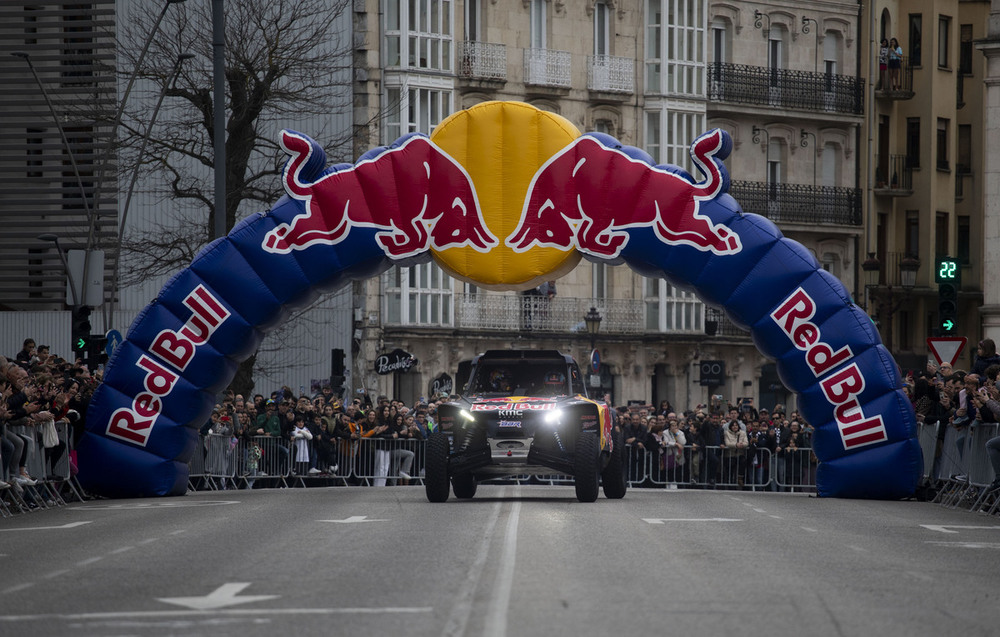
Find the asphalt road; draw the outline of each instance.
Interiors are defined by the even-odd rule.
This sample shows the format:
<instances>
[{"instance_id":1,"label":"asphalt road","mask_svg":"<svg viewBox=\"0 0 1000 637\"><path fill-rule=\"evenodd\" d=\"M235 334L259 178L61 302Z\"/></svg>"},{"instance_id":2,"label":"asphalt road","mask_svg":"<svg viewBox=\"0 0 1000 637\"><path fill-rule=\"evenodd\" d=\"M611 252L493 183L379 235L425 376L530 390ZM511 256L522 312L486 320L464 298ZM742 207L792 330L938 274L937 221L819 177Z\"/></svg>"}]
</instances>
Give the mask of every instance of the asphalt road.
<instances>
[{"instance_id":1,"label":"asphalt road","mask_svg":"<svg viewBox=\"0 0 1000 637\"><path fill-rule=\"evenodd\" d=\"M481 487L475 500L429 504L421 487L300 489L206 492L170 499L99 501L0 520L0 635L186 635L427 635L431 636L726 635L971 636L1000 634L1000 520L925 503L830 500L795 494L630 490L625 500L578 504L571 487Z\"/></svg>"}]
</instances>

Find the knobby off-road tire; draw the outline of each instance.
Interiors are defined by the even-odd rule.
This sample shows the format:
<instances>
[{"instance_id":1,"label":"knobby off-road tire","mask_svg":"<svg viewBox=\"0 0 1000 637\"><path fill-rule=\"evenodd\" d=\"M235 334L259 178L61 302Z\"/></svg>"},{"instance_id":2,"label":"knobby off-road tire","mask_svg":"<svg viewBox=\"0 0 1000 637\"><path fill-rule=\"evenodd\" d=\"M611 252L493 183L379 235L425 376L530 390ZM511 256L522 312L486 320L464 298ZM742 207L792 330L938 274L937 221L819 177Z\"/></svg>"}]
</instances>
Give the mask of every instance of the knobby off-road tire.
<instances>
[{"instance_id":1,"label":"knobby off-road tire","mask_svg":"<svg viewBox=\"0 0 1000 637\"><path fill-rule=\"evenodd\" d=\"M599 443L596 435L588 433L581 433L576 444L574 460L574 472L576 496L580 502L595 502L599 493L600 471Z\"/></svg>"},{"instance_id":2,"label":"knobby off-road tire","mask_svg":"<svg viewBox=\"0 0 1000 637\"><path fill-rule=\"evenodd\" d=\"M473 498L477 490L477 481L471 473L452 476L452 487L455 497L461 499L469 499Z\"/></svg>"},{"instance_id":3,"label":"knobby off-road tire","mask_svg":"<svg viewBox=\"0 0 1000 637\"><path fill-rule=\"evenodd\" d=\"M424 479L427 498L431 502L444 502L448 500L450 488L448 472L448 466L450 451L449 439L442 432L432 432L428 438L425 450L425 474Z\"/></svg>"},{"instance_id":4,"label":"knobby off-road tire","mask_svg":"<svg viewBox=\"0 0 1000 637\"><path fill-rule=\"evenodd\" d=\"M622 499L627 491L627 480L625 474L624 447L622 433L616 430L612 432L613 451L607 464L602 474L602 483L605 496L610 499Z\"/></svg>"}]
</instances>

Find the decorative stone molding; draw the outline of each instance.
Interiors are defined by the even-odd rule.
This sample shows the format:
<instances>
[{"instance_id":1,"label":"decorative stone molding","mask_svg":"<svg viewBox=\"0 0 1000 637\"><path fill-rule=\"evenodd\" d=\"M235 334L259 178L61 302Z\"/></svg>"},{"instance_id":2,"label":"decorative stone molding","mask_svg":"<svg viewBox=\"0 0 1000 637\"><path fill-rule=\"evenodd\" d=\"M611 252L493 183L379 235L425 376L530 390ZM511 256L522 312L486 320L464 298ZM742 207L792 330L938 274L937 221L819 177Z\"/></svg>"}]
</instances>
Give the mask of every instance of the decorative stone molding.
<instances>
[{"instance_id":1,"label":"decorative stone molding","mask_svg":"<svg viewBox=\"0 0 1000 637\"><path fill-rule=\"evenodd\" d=\"M742 12L738 6L726 3L713 3L710 7L710 12L713 17L717 16L728 20L733 27L735 34L739 35L743 27L742 22Z\"/></svg>"}]
</instances>

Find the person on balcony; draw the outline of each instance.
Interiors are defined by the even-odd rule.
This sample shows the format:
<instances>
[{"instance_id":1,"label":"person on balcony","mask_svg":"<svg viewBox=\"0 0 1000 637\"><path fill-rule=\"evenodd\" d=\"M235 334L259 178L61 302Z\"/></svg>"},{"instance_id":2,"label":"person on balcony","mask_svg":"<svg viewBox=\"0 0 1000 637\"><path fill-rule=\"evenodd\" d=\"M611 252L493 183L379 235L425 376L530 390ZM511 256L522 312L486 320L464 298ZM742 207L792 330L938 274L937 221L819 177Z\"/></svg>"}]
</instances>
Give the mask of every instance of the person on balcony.
<instances>
[{"instance_id":1,"label":"person on balcony","mask_svg":"<svg viewBox=\"0 0 1000 637\"><path fill-rule=\"evenodd\" d=\"M891 90L901 90L901 80L902 50L896 38L890 38L888 56L888 65L891 88Z\"/></svg>"}]
</instances>

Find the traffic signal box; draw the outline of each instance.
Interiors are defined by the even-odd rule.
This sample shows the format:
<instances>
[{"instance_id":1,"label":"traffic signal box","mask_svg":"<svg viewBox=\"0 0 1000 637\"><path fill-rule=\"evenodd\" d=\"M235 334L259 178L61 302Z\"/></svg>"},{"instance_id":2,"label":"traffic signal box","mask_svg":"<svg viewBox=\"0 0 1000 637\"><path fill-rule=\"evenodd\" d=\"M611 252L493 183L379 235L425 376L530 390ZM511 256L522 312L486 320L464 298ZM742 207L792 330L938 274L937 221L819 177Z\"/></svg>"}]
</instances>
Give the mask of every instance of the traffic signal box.
<instances>
[{"instance_id":1,"label":"traffic signal box","mask_svg":"<svg viewBox=\"0 0 1000 637\"><path fill-rule=\"evenodd\" d=\"M91 333L91 325L90 321L91 307L83 305L75 307L72 311L71 326L71 350L76 357L86 357L89 351L89 341Z\"/></svg>"},{"instance_id":2,"label":"traffic signal box","mask_svg":"<svg viewBox=\"0 0 1000 637\"><path fill-rule=\"evenodd\" d=\"M950 257L940 257L937 262L935 277L938 287L939 297L937 330L941 336L954 336L957 332L957 293L961 283L960 279L961 271L958 261Z\"/></svg>"}]
</instances>

